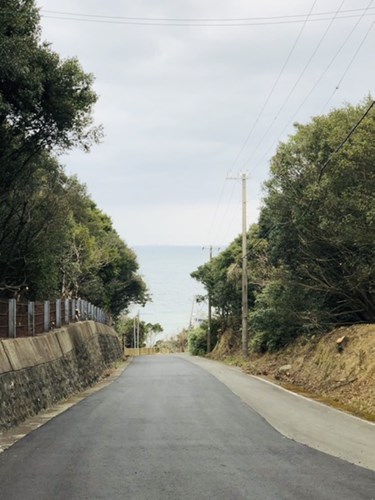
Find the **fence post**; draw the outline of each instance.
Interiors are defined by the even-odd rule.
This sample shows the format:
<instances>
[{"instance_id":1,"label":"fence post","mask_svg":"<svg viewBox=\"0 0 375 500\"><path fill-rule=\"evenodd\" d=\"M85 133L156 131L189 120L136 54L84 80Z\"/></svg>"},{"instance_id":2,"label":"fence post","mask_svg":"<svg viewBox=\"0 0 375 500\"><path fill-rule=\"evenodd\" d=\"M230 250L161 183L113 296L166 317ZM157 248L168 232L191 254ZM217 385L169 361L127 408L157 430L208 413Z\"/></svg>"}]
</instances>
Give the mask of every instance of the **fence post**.
<instances>
[{"instance_id":1,"label":"fence post","mask_svg":"<svg viewBox=\"0 0 375 500\"><path fill-rule=\"evenodd\" d=\"M65 299L65 324L68 324L69 322L69 308L70 304L69 299Z\"/></svg>"},{"instance_id":2,"label":"fence post","mask_svg":"<svg viewBox=\"0 0 375 500\"><path fill-rule=\"evenodd\" d=\"M83 320L87 320L87 302L88 301L84 300L82 302L82 318Z\"/></svg>"},{"instance_id":3,"label":"fence post","mask_svg":"<svg viewBox=\"0 0 375 500\"><path fill-rule=\"evenodd\" d=\"M44 332L48 332L50 329L50 302L48 301L44 301Z\"/></svg>"},{"instance_id":4,"label":"fence post","mask_svg":"<svg viewBox=\"0 0 375 500\"><path fill-rule=\"evenodd\" d=\"M76 311L75 312L76 306L76 300L74 299L72 299L71 306L71 319L74 323L75 319Z\"/></svg>"},{"instance_id":5,"label":"fence post","mask_svg":"<svg viewBox=\"0 0 375 500\"><path fill-rule=\"evenodd\" d=\"M56 302L56 328L61 328L62 321L61 320L61 299L57 299Z\"/></svg>"},{"instance_id":6,"label":"fence post","mask_svg":"<svg viewBox=\"0 0 375 500\"><path fill-rule=\"evenodd\" d=\"M34 336L35 336L35 302L31 301L29 302L28 303L28 329L29 335Z\"/></svg>"},{"instance_id":7,"label":"fence post","mask_svg":"<svg viewBox=\"0 0 375 500\"><path fill-rule=\"evenodd\" d=\"M17 306L16 299L9 299L8 308L8 316L9 324L8 322L9 330L9 337L14 338L16 338L16 314Z\"/></svg>"},{"instance_id":8,"label":"fence post","mask_svg":"<svg viewBox=\"0 0 375 500\"><path fill-rule=\"evenodd\" d=\"M82 302L80 298L78 300L77 298L76 305L76 309L78 309L79 315L79 319L81 319L82 315Z\"/></svg>"}]
</instances>

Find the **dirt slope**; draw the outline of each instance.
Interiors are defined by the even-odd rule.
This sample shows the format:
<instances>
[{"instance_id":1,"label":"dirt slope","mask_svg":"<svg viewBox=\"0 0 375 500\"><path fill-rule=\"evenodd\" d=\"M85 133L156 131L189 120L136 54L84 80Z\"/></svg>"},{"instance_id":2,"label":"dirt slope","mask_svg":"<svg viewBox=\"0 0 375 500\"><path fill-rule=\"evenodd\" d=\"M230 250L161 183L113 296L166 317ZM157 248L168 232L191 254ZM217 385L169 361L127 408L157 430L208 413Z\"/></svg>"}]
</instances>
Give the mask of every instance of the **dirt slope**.
<instances>
[{"instance_id":1,"label":"dirt slope","mask_svg":"<svg viewBox=\"0 0 375 500\"><path fill-rule=\"evenodd\" d=\"M281 384L287 388L303 393L327 403L375 422L375 324L371 325L359 325L346 328L339 328L324 336L308 341L302 339L276 354L252 355L248 361L244 362L241 358L238 351L234 352L227 347L232 344L228 335L224 335L211 357L242 366L245 371L252 374L264 376Z\"/></svg>"}]
</instances>

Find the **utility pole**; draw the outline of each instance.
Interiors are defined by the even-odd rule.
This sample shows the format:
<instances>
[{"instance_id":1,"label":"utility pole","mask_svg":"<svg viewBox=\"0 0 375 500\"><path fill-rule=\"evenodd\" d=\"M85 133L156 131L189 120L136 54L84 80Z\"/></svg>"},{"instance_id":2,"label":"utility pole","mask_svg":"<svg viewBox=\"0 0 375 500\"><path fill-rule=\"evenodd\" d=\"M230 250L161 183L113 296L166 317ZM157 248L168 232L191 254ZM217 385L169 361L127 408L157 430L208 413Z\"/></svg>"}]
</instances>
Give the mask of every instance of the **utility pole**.
<instances>
[{"instance_id":1,"label":"utility pole","mask_svg":"<svg viewBox=\"0 0 375 500\"><path fill-rule=\"evenodd\" d=\"M134 317L133 326L133 348L136 348L136 317Z\"/></svg>"},{"instance_id":2,"label":"utility pole","mask_svg":"<svg viewBox=\"0 0 375 500\"><path fill-rule=\"evenodd\" d=\"M137 344L138 350L139 352L140 344L140 315L138 310L137 319Z\"/></svg>"},{"instance_id":3,"label":"utility pole","mask_svg":"<svg viewBox=\"0 0 375 500\"><path fill-rule=\"evenodd\" d=\"M246 190L247 178L246 174L242 174L242 340L243 356L248 358L248 287L247 264L247 195Z\"/></svg>"},{"instance_id":4,"label":"utility pole","mask_svg":"<svg viewBox=\"0 0 375 500\"><path fill-rule=\"evenodd\" d=\"M212 315L211 298L211 294L209 290L208 291L208 317L207 338L207 353L211 353L211 329ZM210 246L208 247L209 251L209 262L213 261L212 260L212 254L213 248L214 247ZM207 247L203 247L203 251L205 248Z\"/></svg>"},{"instance_id":5,"label":"utility pole","mask_svg":"<svg viewBox=\"0 0 375 500\"><path fill-rule=\"evenodd\" d=\"M196 295L193 295L192 305L189 324L189 329L192 329L193 327L193 318L194 310L196 299Z\"/></svg>"},{"instance_id":6,"label":"utility pole","mask_svg":"<svg viewBox=\"0 0 375 500\"><path fill-rule=\"evenodd\" d=\"M241 177L227 177L228 180L242 180L242 350L244 358L248 357L248 286L247 263L247 188L247 175L243 173Z\"/></svg>"}]
</instances>

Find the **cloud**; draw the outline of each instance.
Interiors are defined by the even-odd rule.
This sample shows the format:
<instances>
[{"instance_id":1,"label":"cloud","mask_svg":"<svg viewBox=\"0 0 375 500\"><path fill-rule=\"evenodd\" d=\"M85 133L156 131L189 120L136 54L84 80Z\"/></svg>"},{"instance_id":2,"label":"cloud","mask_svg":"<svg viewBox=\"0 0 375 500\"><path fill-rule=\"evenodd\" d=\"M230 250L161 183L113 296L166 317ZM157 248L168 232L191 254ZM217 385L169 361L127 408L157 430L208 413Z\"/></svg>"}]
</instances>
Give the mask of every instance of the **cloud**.
<instances>
[{"instance_id":1,"label":"cloud","mask_svg":"<svg viewBox=\"0 0 375 500\"><path fill-rule=\"evenodd\" d=\"M100 97L95 113L97 121L104 124L106 136L102 145L94 147L90 156L75 151L62 158L69 172L75 172L88 187L98 205L114 219L121 234L130 243L204 243L227 172L250 169L249 200L255 206L259 205L261 184L267 178L269 161L278 143L293 132L292 121L306 121L319 111L332 93L331 105L341 105L344 101L357 102L373 89L375 66L370 64L375 31L371 32L353 61L339 89L334 89L355 54L374 17L365 17L338 54L339 49L354 28L359 18L338 19L334 22L321 42L330 21L307 23L279 80L278 76L302 28L302 24L274 24L266 26L209 27L136 26L92 23L43 18L43 37L53 43L53 48L65 57L77 55L85 70L95 73L95 87ZM74 1L43 0L43 11L50 10L119 16L171 18L236 18L307 14L312 2L296 0L250 3L245 0L206 0L156 1L146 0L130 3L89 0ZM337 0L317 0L314 12L335 11L342 2ZM346 0L345 9L365 8L369 2ZM238 160L234 161L255 122L255 127ZM307 96L327 67L326 73L309 98ZM284 102L299 77L299 83L284 106ZM320 42L321 44L305 71L305 67ZM278 80L271 97L270 91ZM226 211L225 204L218 211Z\"/></svg>"}]
</instances>

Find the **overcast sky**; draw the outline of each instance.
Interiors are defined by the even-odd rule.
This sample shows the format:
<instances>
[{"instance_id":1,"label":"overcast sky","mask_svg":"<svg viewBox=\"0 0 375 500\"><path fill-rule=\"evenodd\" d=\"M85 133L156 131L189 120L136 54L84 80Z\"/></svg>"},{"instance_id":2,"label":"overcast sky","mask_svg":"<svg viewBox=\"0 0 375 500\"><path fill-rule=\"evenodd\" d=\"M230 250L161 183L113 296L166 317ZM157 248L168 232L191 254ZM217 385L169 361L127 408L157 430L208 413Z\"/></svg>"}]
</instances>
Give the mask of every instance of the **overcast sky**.
<instances>
[{"instance_id":1,"label":"overcast sky","mask_svg":"<svg viewBox=\"0 0 375 500\"><path fill-rule=\"evenodd\" d=\"M270 160L278 142L293 132L293 121L306 122L312 115L321 113L346 102L357 103L370 92L374 95L375 4L368 0L268 0L253 2L246 0L106 0L39 0L42 16L42 35L62 57L78 57L85 71L95 74L95 88L100 97L95 110L96 121L104 125L105 139L88 154L74 150L62 159L69 173L77 174L101 209L111 216L116 229L129 245L158 244L222 245L231 241L241 230L241 182L225 179L248 172L248 222L255 222L261 199L261 187L268 174Z\"/></svg>"}]
</instances>

